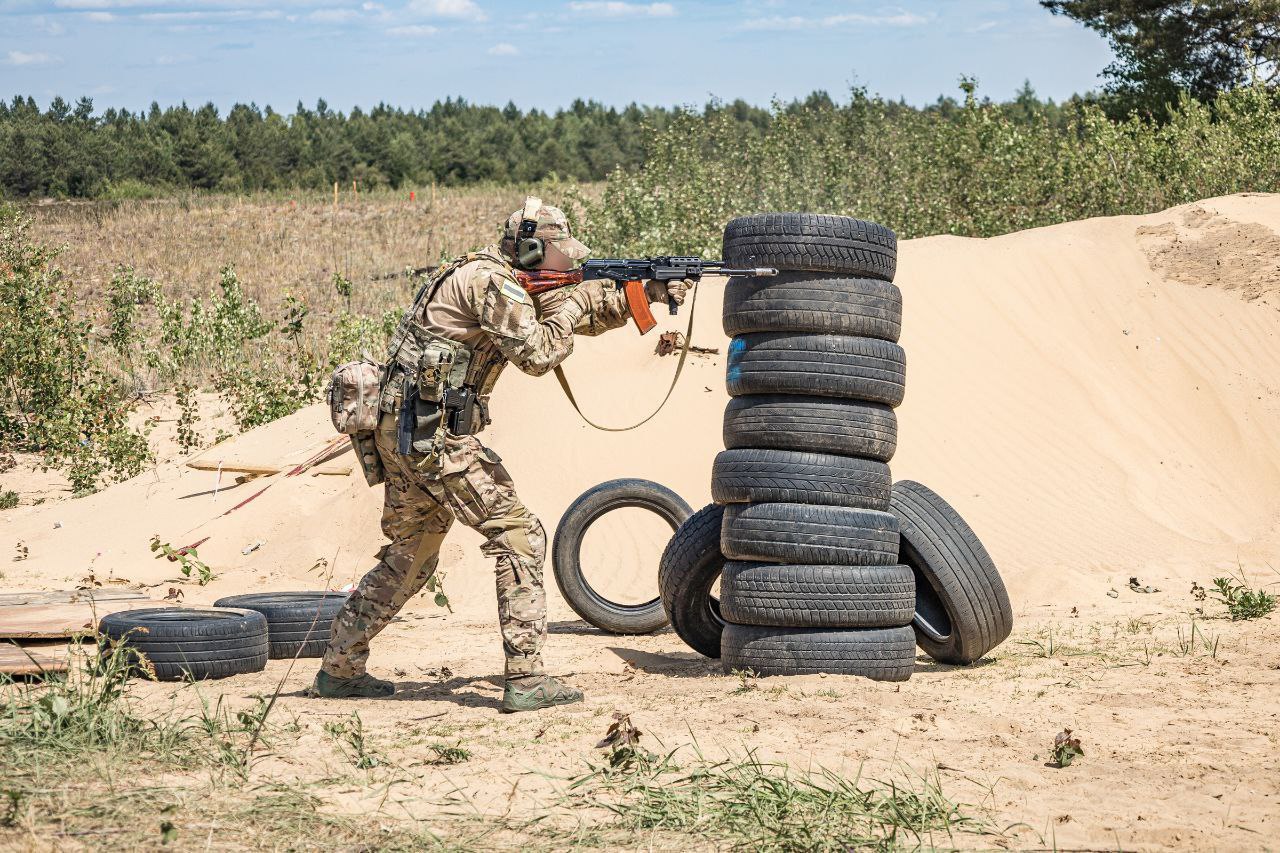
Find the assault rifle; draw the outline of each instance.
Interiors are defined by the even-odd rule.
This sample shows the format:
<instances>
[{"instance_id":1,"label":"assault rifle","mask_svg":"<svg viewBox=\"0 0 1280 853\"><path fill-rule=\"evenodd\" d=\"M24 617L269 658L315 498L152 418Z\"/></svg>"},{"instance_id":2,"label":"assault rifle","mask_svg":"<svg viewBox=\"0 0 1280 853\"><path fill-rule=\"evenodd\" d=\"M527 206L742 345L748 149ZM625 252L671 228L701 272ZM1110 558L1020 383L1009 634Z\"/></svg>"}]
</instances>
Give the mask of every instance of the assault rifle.
<instances>
[{"instance_id":1,"label":"assault rifle","mask_svg":"<svg viewBox=\"0 0 1280 853\"><path fill-rule=\"evenodd\" d=\"M712 261L694 257L664 256L638 259L588 259L577 270L562 273L543 271L520 272L519 277L522 285L531 295L588 280L609 279L623 285L628 306L642 336L656 326L644 288L644 280L670 281L688 279L697 282L705 275L738 276L775 276L779 271L774 268L735 269L726 267L722 261ZM674 300L668 299L669 314L676 315L678 307Z\"/></svg>"}]
</instances>

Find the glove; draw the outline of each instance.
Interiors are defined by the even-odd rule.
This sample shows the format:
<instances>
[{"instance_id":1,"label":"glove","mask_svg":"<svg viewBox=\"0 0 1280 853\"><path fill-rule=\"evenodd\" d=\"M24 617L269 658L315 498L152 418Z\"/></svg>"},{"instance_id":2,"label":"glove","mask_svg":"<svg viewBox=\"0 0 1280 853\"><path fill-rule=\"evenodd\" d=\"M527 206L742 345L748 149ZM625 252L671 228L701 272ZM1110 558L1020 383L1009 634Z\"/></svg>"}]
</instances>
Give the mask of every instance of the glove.
<instances>
[{"instance_id":1,"label":"glove","mask_svg":"<svg viewBox=\"0 0 1280 853\"><path fill-rule=\"evenodd\" d=\"M669 299L676 305L682 305L688 292L692 290L696 282L690 279L681 279L666 281L650 280L645 283L645 292L650 303L666 303Z\"/></svg>"}]
</instances>

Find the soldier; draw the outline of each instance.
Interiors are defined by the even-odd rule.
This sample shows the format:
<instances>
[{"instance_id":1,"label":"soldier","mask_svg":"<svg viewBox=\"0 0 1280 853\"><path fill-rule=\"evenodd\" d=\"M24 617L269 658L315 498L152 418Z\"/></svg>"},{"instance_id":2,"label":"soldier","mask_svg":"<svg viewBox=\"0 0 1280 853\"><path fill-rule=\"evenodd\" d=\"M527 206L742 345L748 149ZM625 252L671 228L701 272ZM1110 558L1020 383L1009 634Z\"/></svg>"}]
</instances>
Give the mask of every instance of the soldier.
<instances>
[{"instance_id":1,"label":"soldier","mask_svg":"<svg viewBox=\"0 0 1280 853\"><path fill-rule=\"evenodd\" d=\"M394 685L365 672L371 641L436 571L440 547L455 518L485 536L482 552L496 560L498 616L506 662L502 710L508 713L582 701L582 692L544 673L541 652L546 636L546 600L542 574L547 540L542 523L521 503L501 459L474 436L488 421L488 397L507 362L536 377L549 372L573 351L573 334L593 335L623 326L630 316L623 290L611 282L589 281L555 293L543 311L519 283L515 269L571 271L590 251L571 235L564 213L532 197L507 220L501 243L472 253L441 268L426 283L393 336L379 406L382 412L375 438L377 454L386 473L382 529L390 541L381 551L379 564L365 576L334 619L331 639L312 690L319 697L385 697L394 693ZM683 301L692 281L646 282L649 302Z\"/></svg>"}]
</instances>

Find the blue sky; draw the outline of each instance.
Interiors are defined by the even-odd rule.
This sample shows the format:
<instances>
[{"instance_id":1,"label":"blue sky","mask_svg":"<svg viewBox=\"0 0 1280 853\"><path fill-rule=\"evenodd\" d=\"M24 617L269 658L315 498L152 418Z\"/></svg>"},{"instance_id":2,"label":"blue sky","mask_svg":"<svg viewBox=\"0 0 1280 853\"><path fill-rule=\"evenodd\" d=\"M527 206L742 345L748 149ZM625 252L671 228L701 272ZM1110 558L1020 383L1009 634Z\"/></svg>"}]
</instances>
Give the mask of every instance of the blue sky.
<instances>
[{"instance_id":1,"label":"blue sky","mask_svg":"<svg viewBox=\"0 0 1280 853\"><path fill-rule=\"evenodd\" d=\"M840 95L855 81L880 94L920 105L956 91L960 74L977 76L982 94L1004 100L1027 78L1042 95L1057 99L1098 86L1097 74L1111 57L1104 40L1071 22L1052 16L1033 0L718 0L658 2L611 0L38 0L0 0L0 97L29 93L44 105L53 96L91 95L97 105L142 109L151 102L228 105L251 101L289 112L300 99L311 106L320 96L340 110L379 103L420 108L451 94L475 101L552 109L580 97L611 103L702 104L711 96L766 104L774 97L790 98L821 88Z\"/></svg>"}]
</instances>

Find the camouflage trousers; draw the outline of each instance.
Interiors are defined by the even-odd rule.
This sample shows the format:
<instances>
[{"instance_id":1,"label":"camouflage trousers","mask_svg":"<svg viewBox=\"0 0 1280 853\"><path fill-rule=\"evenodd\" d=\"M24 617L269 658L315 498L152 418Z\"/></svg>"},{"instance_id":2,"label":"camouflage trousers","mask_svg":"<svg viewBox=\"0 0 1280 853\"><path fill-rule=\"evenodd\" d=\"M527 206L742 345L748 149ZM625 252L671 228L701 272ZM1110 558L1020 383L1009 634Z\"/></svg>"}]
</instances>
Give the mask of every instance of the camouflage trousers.
<instances>
[{"instance_id":1,"label":"camouflage trousers","mask_svg":"<svg viewBox=\"0 0 1280 853\"><path fill-rule=\"evenodd\" d=\"M455 518L485 536L482 552L495 559L498 617L508 678L542 672L541 650L546 638L546 600L542 574L546 545L543 524L519 501L510 477L497 455L483 446L475 436L449 437L440 458L420 467L422 457L403 456L397 452L396 415L383 414L375 440L386 471L382 532L392 541L382 549L378 565L365 576L334 619L331 639L321 667L332 676L349 678L364 674L372 640L413 595L418 593L437 569L439 550Z\"/></svg>"}]
</instances>

